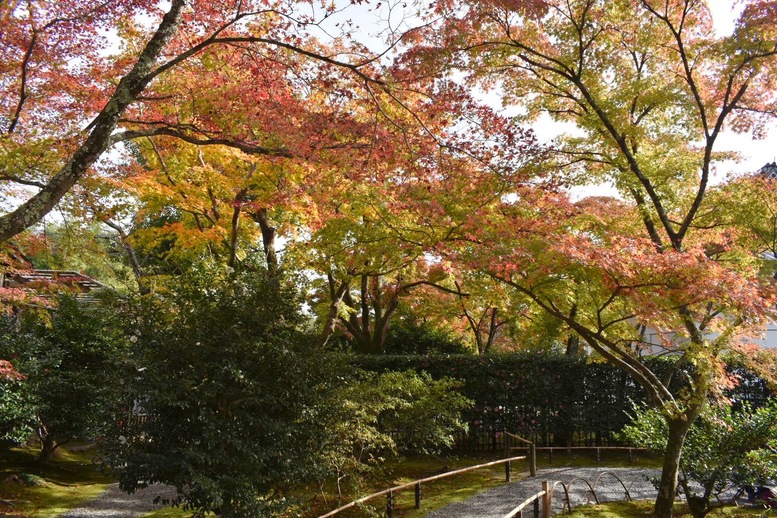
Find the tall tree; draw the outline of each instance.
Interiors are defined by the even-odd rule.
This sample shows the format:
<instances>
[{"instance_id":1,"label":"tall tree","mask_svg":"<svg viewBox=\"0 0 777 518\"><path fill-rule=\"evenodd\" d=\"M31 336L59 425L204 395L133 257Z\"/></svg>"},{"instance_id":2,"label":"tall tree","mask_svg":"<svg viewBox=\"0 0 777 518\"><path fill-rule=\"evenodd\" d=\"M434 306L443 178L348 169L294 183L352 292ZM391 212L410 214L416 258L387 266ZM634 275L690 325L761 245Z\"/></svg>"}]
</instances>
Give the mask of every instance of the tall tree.
<instances>
[{"instance_id":1,"label":"tall tree","mask_svg":"<svg viewBox=\"0 0 777 518\"><path fill-rule=\"evenodd\" d=\"M597 213L573 206L562 191L538 192L527 187L516 188L514 198L498 200L465 227L474 238L451 253L531 299L540 308L565 323L602 357L632 374L667 421L669 435L655 515L671 517L680 455L687 430L721 382L721 351L733 347L732 338L745 323L759 322L771 311L772 285L727 242L722 221L713 221L708 191L718 154L715 147L724 128L759 133L775 113L774 77L777 64L777 2L748 1L731 36L716 37L707 7L702 1L678 0L665 2L577 0L518 3L498 0L482 2L438 2L435 22L415 35L421 43L406 53L406 63L428 70L463 69L473 81L499 89L505 103L520 106L523 119L530 123L542 114L577 125L578 135L558 139L545 166L568 184L605 181L615 185L628 203L621 215ZM693 366L691 390L675 395L635 354L633 344L640 341L637 323L659 330L666 346ZM724 256L704 253L716 244L730 251Z\"/></svg>"}]
</instances>

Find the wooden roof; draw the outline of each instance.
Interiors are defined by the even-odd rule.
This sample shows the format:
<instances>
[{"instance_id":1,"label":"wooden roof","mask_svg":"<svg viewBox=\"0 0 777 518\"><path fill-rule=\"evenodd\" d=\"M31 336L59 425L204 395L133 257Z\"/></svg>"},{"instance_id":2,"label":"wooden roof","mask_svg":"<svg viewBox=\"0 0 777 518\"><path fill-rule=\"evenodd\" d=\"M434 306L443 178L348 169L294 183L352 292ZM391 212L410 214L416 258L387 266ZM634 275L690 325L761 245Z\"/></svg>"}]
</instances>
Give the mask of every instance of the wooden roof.
<instances>
[{"instance_id":1,"label":"wooden roof","mask_svg":"<svg viewBox=\"0 0 777 518\"><path fill-rule=\"evenodd\" d=\"M31 269L29 270L13 270L0 275L2 287L19 288L40 294L44 294L49 288L63 286L72 291L78 296L85 295L94 290L107 287L101 283L83 274L73 271Z\"/></svg>"}]
</instances>

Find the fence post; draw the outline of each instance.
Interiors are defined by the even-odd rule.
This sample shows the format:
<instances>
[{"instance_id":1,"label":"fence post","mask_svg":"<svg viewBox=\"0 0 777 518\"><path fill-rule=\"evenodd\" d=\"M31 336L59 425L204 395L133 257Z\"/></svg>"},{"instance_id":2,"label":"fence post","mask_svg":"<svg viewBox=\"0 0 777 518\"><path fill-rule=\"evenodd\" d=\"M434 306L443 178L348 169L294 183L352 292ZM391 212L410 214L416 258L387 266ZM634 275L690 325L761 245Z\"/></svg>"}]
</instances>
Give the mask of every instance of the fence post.
<instances>
[{"instance_id":1,"label":"fence post","mask_svg":"<svg viewBox=\"0 0 777 518\"><path fill-rule=\"evenodd\" d=\"M629 463L633 463L633 450L631 447L628 449L628 453Z\"/></svg>"},{"instance_id":2,"label":"fence post","mask_svg":"<svg viewBox=\"0 0 777 518\"><path fill-rule=\"evenodd\" d=\"M511 481L511 463L512 462L509 461L505 462L505 479L506 483Z\"/></svg>"},{"instance_id":3,"label":"fence post","mask_svg":"<svg viewBox=\"0 0 777 518\"><path fill-rule=\"evenodd\" d=\"M542 497L543 501L542 508L542 518L551 518L551 504L552 496L550 493L550 485L548 481L543 481L542 488L545 493Z\"/></svg>"},{"instance_id":4,"label":"fence post","mask_svg":"<svg viewBox=\"0 0 777 518\"><path fill-rule=\"evenodd\" d=\"M598 446L596 449L596 460L598 464L601 460L601 454L600 449Z\"/></svg>"},{"instance_id":5,"label":"fence post","mask_svg":"<svg viewBox=\"0 0 777 518\"><path fill-rule=\"evenodd\" d=\"M536 445L532 442L529 447L529 454L530 472L530 476L535 477L537 472L536 451Z\"/></svg>"},{"instance_id":6,"label":"fence post","mask_svg":"<svg viewBox=\"0 0 777 518\"><path fill-rule=\"evenodd\" d=\"M533 517L536 518L540 518L540 500L541 499L537 498L534 500L533 507Z\"/></svg>"},{"instance_id":7,"label":"fence post","mask_svg":"<svg viewBox=\"0 0 777 518\"><path fill-rule=\"evenodd\" d=\"M421 506L421 484L422 483L418 482L415 487L415 508L420 510Z\"/></svg>"},{"instance_id":8,"label":"fence post","mask_svg":"<svg viewBox=\"0 0 777 518\"><path fill-rule=\"evenodd\" d=\"M389 518L393 518L394 499L393 495L393 491L389 491L387 495L386 516Z\"/></svg>"}]
</instances>

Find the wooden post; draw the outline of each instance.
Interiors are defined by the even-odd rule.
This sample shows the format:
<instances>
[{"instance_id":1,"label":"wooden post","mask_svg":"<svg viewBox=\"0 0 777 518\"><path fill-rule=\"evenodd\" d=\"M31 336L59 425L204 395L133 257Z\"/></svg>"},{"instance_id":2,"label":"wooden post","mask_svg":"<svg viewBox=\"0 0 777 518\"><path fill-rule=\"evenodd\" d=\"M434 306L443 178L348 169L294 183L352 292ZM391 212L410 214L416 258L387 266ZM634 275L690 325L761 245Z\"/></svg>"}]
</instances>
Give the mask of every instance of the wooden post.
<instances>
[{"instance_id":1,"label":"wooden post","mask_svg":"<svg viewBox=\"0 0 777 518\"><path fill-rule=\"evenodd\" d=\"M529 447L529 451L530 475L531 477L535 477L537 472L536 451L536 445L532 442Z\"/></svg>"},{"instance_id":2,"label":"wooden post","mask_svg":"<svg viewBox=\"0 0 777 518\"><path fill-rule=\"evenodd\" d=\"M533 518L540 518L540 500L539 498L535 498L533 505L534 512L533 513Z\"/></svg>"},{"instance_id":3,"label":"wooden post","mask_svg":"<svg viewBox=\"0 0 777 518\"><path fill-rule=\"evenodd\" d=\"M550 492L550 485L548 481L543 481L542 488L545 493L542 497L543 501L542 508L542 518L551 518L551 506L552 496Z\"/></svg>"},{"instance_id":4,"label":"wooden post","mask_svg":"<svg viewBox=\"0 0 777 518\"><path fill-rule=\"evenodd\" d=\"M505 462L505 482L510 482L511 480L511 463L512 462L509 461Z\"/></svg>"},{"instance_id":5,"label":"wooden post","mask_svg":"<svg viewBox=\"0 0 777 518\"><path fill-rule=\"evenodd\" d=\"M549 449L549 462L552 463L553 461L553 449L551 446Z\"/></svg>"},{"instance_id":6,"label":"wooden post","mask_svg":"<svg viewBox=\"0 0 777 518\"><path fill-rule=\"evenodd\" d=\"M600 449L598 446L596 449L596 460L598 464L601 460L601 454Z\"/></svg>"},{"instance_id":7,"label":"wooden post","mask_svg":"<svg viewBox=\"0 0 777 518\"><path fill-rule=\"evenodd\" d=\"M387 498L386 513L387 518L393 518L394 499L393 495L393 491L389 491L387 494Z\"/></svg>"},{"instance_id":8,"label":"wooden post","mask_svg":"<svg viewBox=\"0 0 777 518\"><path fill-rule=\"evenodd\" d=\"M628 452L629 463L633 463L633 449L629 447Z\"/></svg>"},{"instance_id":9,"label":"wooden post","mask_svg":"<svg viewBox=\"0 0 777 518\"><path fill-rule=\"evenodd\" d=\"M421 497L422 499L421 490L421 484L419 481L415 486L415 508L420 510L421 506Z\"/></svg>"}]
</instances>

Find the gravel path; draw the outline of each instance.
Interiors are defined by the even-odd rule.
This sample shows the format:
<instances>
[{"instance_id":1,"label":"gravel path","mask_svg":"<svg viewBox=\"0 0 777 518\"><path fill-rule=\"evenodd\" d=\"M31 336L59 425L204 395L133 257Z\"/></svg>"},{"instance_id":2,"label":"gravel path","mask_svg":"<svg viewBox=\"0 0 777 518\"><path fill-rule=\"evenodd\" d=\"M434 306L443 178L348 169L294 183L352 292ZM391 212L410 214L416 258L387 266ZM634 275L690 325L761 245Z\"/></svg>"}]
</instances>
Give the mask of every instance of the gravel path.
<instances>
[{"instance_id":1,"label":"gravel path","mask_svg":"<svg viewBox=\"0 0 777 518\"><path fill-rule=\"evenodd\" d=\"M174 498L176 493L175 488L158 484L153 485L132 494L128 494L120 490L117 484L111 484L108 488L83 507L69 510L59 518L136 518L151 511L159 509L161 505L156 505L152 502L157 496L169 499Z\"/></svg>"},{"instance_id":2,"label":"gravel path","mask_svg":"<svg viewBox=\"0 0 777 518\"><path fill-rule=\"evenodd\" d=\"M450 505L427 514L427 518L502 518L529 497L541 491L543 481L562 481L570 492L571 507L595 502L588 486L581 478L593 485L600 502L619 500L625 500L624 485L633 499L654 499L657 493L649 479L660 476L660 469L608 468L558 468L539 470L536 477L502 485L479 494L465 501ZM561 512L564 499L564 488L558 484L553 497L553 514Z\"/></svg>"}]
</instances>

